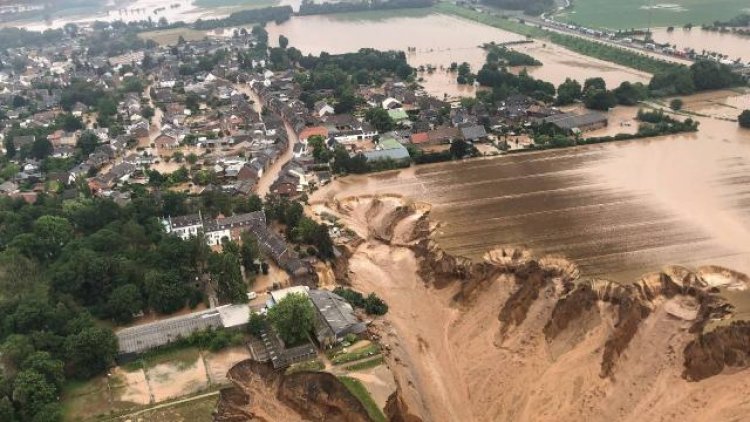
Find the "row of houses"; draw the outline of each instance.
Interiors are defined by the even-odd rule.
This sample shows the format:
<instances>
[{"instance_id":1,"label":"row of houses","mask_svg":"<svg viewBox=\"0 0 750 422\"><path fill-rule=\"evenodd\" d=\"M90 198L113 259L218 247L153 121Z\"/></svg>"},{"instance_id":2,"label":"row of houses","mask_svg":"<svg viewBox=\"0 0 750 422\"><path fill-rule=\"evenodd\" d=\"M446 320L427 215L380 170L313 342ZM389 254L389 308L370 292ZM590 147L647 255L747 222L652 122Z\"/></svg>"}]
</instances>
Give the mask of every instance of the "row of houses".
<instances>
[{"instance_id":1,"label":"row of houses","mask_svg":"<svg viewBox=\"0 0 750 422\"><path fill-rule=\"evenodd\" d=\"M205 237L207 244L212 246L219 245L226 239L238 241L242 231L250 231L255 235L262 251L269 256L283 269L293 276L302 278L311 275L313 271L310 264L300 259L298 255L286 242L281 236L268 228L264 211L254 212L213 219L205 219L200 213L176 217L167 217L161 220L166 232L186 240L192 237L201 235Z\"/></svg>"}]
</instances>

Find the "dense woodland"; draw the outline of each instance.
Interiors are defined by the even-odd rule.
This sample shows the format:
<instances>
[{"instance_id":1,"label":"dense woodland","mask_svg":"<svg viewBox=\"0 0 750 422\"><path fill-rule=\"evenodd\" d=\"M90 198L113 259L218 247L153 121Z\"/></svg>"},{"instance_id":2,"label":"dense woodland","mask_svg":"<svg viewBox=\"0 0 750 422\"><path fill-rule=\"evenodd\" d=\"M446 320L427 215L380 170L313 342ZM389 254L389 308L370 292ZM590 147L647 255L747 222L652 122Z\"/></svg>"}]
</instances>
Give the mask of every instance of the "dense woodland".
<instances>
[{"instance_id":1,"label":"dense woodland","mask_svg":"<svg viewBox=\"0 0 750 422\"><path fill-rule=\"evenodd\" d=\"M207 216L260 210L264 203L257 197L233 198L220 193L211 193L195 198L172 192L149 193L142 189L134 189L131 203L122 208L109 200L80 195L75 199L63 201L58 197L41 195L35 205L6 198L0 199L0 293L0 349L7 376L0 381L0 420L49 420L59 411L57 401L64 379L85 379L98 374L113 362L118 347L113 332L98 321L110 320L118 324L128 323L141 312L151 311L166 314L204 302L209 285L222 303L246 301L247 287L240 273L240 264L244 265L250 275L267 268L258 264L262 258L256 239L249 233L244 234L241 245L228 241L221 252L212 252L200 237L185 241L164 232L159 218L165 215L179 215L200 210ZM304 216L299 203L275 199L269 201L266 208L269 217L286 225L288 237L309 248L301 252L328 258L333 257L333 246L326 228Z\"/></svg>"}]
</instances>

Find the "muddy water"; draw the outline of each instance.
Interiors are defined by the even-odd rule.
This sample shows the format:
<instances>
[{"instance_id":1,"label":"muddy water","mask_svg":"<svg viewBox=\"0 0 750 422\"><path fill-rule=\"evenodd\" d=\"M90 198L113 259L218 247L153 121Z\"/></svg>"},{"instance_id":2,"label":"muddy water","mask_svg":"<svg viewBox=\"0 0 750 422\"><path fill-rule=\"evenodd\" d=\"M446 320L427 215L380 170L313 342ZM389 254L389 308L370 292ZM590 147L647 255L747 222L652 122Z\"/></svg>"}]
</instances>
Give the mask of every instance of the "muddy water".
<instances>
[{"instance_id":1,"label":"muddy water","mask_svg":"<svg viewBox=\"0 0 750 422\"><path fill-rule=\"evenodd\" d=\"M60 28L69 23L81 24L96 21L96 20L110 22L120 20L126 22L138 21L151 19L156 22L163 17L170 22L182 21L187 22L193 22L199 19L225 17L234 10L230 7L202 8L194 5L192 0L135 0L130 2L118 2L119 5L113 5L108 11L84 16L72 16L56 19L46 22L39 21L29 22L20 26L30 30L40 30ZM170 7L178 3L180 7ZM161 8L165 10L156 10Z\"/></svg>"},{"instance_id":2,"label":"muddy water","mask_svg":"<svg viewBox=\"0 0 750 422\"><path fill-rule=\"evenodd\" d=\"M438 69L433 75L419 75L425 78L425 89L434 96L467 96L473 94L473 89L456 85L454 76L439 70L440 66L447 67L453 62L469 62L475 72L484 64L485 54L478 46L488 42L504 42L522 40L522 36L466 20L439 14L430 14L422 16L390 17L375 19L365 19L371 15L361 14L359 19L348 16L316 16L296 17L280 25L270 24L266 27L273 43L282 34L290 39L290 44L305 53L317 54L321 52L340 53L355 51L361 48L392 49L407 51L410 47L415 50L408 52L408 61L414 67L432 65ZM534 43L515 47L538 58L545 66L528 70L532 75L556 84L563 82L566 77L573 77L582 81L587 77L601 76L613 87L625 80L647 82L649 78L647 74L614 66L608 63L589 58L549 44Z\"/></svg>"},{"instance_id":3,"label":"muddy water","mask_svg":"<svg viewBox=\"0 0 750 422\"><path fill-rule=\"evenodd\" d=\"M695 28L689 31L681 28L677 28L672 32L667 32L666 28L657 28L653 30L653 36L654 40L660 43L669 43L676 46L680 50L687 48L692 48L699 52L703 50L716 52L727 55L730 60L740 59L744 62L750 61L750 37L734 35L729 33L723 34L716 32L704 31L699 28Z\"/></svg>"},{"instance_id":4,"label":"muddy water","mask_svg":"<svg viewBox=\"0 0 750 422\"><path fill-rule=\"evenodd\" d=\"M538 254L561 255L576 261L585 276L601 276L628 283L644 272L657 270L668 264L697 265L716 264L750 273L750 131L738 130L736 123L704 118L700 133L655 139L605 144L480 160L416 167L403 171L365 177L342 179L315 197L348 196L371 192L398 193L433 205L432 217L443 224L437 235L439 242L452 253L478 258L488 249L498 245L526 246Z\"/></svg>"}]
</instances>

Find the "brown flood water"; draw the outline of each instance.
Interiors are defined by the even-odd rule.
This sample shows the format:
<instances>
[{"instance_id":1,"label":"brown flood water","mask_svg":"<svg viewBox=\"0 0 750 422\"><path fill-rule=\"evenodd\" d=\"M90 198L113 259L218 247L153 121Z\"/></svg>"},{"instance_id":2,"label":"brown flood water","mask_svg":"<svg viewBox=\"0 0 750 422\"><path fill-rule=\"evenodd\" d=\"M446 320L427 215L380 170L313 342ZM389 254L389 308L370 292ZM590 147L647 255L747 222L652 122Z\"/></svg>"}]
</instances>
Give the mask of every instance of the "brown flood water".
<instances>
[{"instance_id":1,"label":"brown flood water","mask_svg":"<svg viewBox=\"0 0 750 422\"><path fill-rule=\"evenodd\" d=\"M727 55L730 60L740 59L744 62L750 61L750 37L744 36L734 35L730 33L723 34L716 32L704 31L699 28L695 28L688 31L681 28L675 28L673 32L667 32L666 28L656 28L652 30L654 40L660 43L669 43L676 46L679 50L686 48L692 48L699 52L703 50L716 52Z\"/></svg>"},{"instance_id":2,"label":"brown flood water","mask_svg":"<svg viewBox=\"0 0 750 422\"><path fill-rule=\"evenodd\" d=\"M478 258L495 245L527 246L536 254L560 255L576 261L585 276L599 276L625 282L669 264L696 266L714 263L750 274L750 131L740 130L735 123L703 117L701 131L697 134L664 137L656 139L604 144L410 168L406 170L363 177L348 177L317 193L312 199L353 196L368 193L394 193L432 204L432 217L442 224L437 234L439 243L452 253ZM628 114L618 109L619 117Z\"/></svg>"},{"instance_id":3,"label":"brown flood water","mask_svg":"<svg viewBox=\"0 0 750 422\"><path fill-rule=\"evenodd\" d=\"M406 51L410 48L416 49L407 54L408 62L415 67L431 65L439 69L432 75L421 74L426 80L423 84L428 93L441 98L446 94L451 97L474 96L474 88L456 85L455 76L440 70L440 66L447 67L453 62L468 62L476 72L483 65L485 58L484 51L479 46L488 42L504 42L522 40L523 36L455 17L435 13L424 16L391 17L380 19L357 19L334 16L314 16L296 17L280 25L272 24L267 25L270 40L275 43L279 35L284 35L290 40L290 44L305 53L318 54L322 51L341 53L356 51L361 48L390 49ZM514 47L539 59L545 65L529 69L530 74L558 85L568 76L582 81L588 77L602 76L609 86L615 86L626 80L634 82L646 82L651 78L648 74L624 68L574 53L557 46L537 42Z\"/></svg>"}]
</instances>

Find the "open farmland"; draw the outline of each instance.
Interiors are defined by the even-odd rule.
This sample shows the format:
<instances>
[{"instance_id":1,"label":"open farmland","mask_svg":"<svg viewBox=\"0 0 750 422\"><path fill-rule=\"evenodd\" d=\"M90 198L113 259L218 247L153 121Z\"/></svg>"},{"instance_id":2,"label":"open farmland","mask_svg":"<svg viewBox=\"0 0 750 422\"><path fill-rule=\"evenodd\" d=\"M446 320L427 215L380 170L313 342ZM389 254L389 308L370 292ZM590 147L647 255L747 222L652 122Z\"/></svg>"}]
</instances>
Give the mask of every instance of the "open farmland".
<instances>
[{"instance_id":1,"label":"open farmland","mask_svg":"<svg viewBox=\"0 0 750 422\"><path fill-rule=\"evenodd\" d=\"M663 1L653 0L619 1L615 0L574 0L572 10L558 15L558 20L565 20L592 27L619 29L640 28L648 27L650 21L652 27L680 26L688 23L692 23L697 26L720 19L727 19L735 16L750 6L746 0L667 0Z\"/></svg>"}]
</instances>

